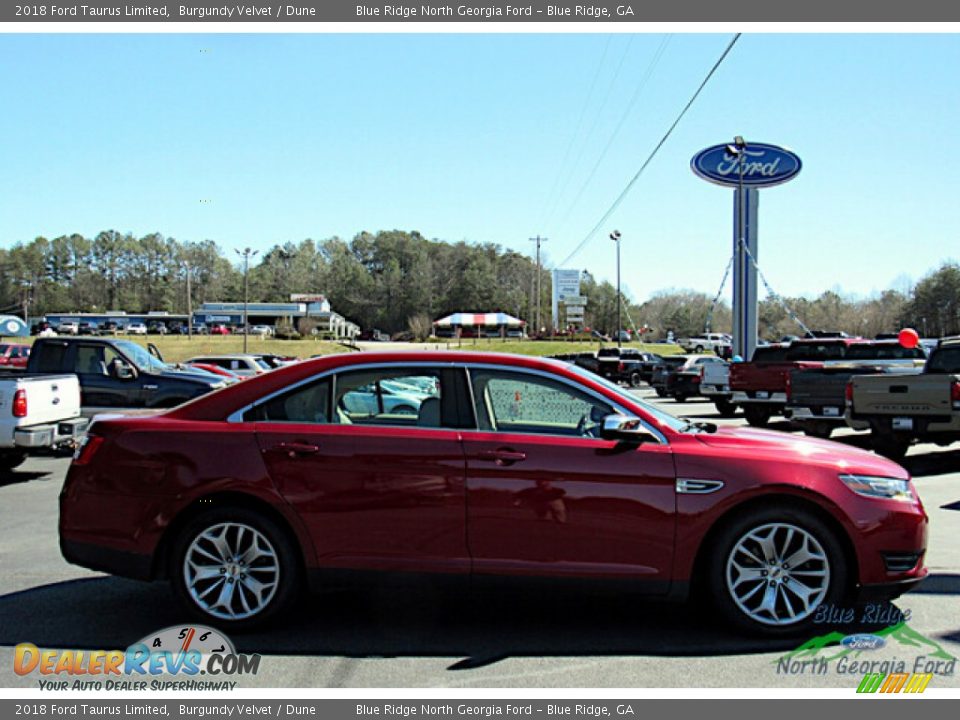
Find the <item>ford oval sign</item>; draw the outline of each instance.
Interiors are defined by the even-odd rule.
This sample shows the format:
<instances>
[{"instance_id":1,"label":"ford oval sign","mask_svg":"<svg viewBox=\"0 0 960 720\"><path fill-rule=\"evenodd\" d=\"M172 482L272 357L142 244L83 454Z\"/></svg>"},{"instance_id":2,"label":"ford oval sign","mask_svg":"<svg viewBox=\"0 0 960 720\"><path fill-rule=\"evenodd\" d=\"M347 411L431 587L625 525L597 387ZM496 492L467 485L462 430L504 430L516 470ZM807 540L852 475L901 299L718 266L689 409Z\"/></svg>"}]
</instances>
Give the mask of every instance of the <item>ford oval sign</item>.
<instances>
[{"instance_id":1,"label":"ford oval sign","mask_svg":"<svg viewBox=\"0 0 960 720\"><path fill-rule=\"evenodd\" d=\"M884 638L873 634L855 634L844 637L841 641L841 645L847 649L858 650L874 650L882 648L887 644Z\"/></svg>"},{"instance_id":2,"label":"ford oval sign","mask_svg":"<svg viewBox=\"0 0 960 720\"><path fill-rule=\"evenodd\" d=\"M778 146L762 143L750 142L745 147L742 163L743 185L747 187L765 187L781 184L792 179L800 172L802 164L799 157L795 153ZM711 146L699 152L691 161L691 167L694 173L707 181L726 186L738 186L740 182L741 160L738 156L729 152L727 144Z\"/></svg>"}]
</instances>

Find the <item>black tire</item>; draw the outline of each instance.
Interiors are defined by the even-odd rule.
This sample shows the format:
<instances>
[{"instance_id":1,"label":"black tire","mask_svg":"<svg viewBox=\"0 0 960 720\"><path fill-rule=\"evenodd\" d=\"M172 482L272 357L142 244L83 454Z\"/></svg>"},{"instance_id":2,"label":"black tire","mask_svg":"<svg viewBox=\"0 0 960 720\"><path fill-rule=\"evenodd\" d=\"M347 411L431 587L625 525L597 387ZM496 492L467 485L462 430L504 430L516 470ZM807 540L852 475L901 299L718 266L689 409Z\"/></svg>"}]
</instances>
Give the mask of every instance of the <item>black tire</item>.
<instances>
[{"instance_id":1,"label":"black tire","mask_svg":"<svg viewBox=\"0 0 960 720\"><path fill-rule=\"evenodd\" d=\"M656 386L655 391L658 397L663 398L667 396L666 392L663 388L657 387Z\"/></svg>"},{"instance_id":2,"label":"black tire","mask_svg":"<svg viewBox=\"0 0 960 720\"><path fill-rule=\"evenodd\" d=\"M834 427L824 422L805 422L801 424L801 431L807 436L822 439L828 439L831 435Z\"/></svg>"},{"instance_id":3,"label":"black tire","mask_svg":"<svg viewBox=\"0 0 960 720\"><path fill-rule=\"evenodd\" d=\"M688 396L683 394L679 394L674 396L675 401L678 403L685 403L688 398Z\"/></svg>"},{"instance_id":4,"label":"black tire","mask_svg":"<svg viewBox=\"0 0 960 720\"><path fill-rule=\"evenodd\" d=\"M169 574L173 588L181 603L190 614L206 623L226 630L245 631L263 625L292 607L299 597L303 586L303 571L300 558L290 534L269 517L248 508L225 506L205 512L190 520L180 531L172 553ZM262 608L253 615L239 618L224 617L224 612L211 612L194 599L189 589L186 574L186 556L194 542L206 532L226 525L234 526L241 525L260 534L269 545L260 545L273 551L277 567L275 587ZM200 585L197 590L201 594L211 586ZM214 587L209 597L216 595L220 586ZM265 580L272 576L268 574L258 576ZM254 562L252 575L258 571ZM219 578L210 584L218 583Z\"/></svg>"},{"instance_id":5,"label":"black tire","mask_svg":"<svg viewBox=\"0 0 960 720\"><path fill-rule=\"evenodd\" d=\"M737 411L737 405L729 401L719 400L714 403L717 410L720 415L725 418L731 418L735 416Z\"/></svg>"},{"instance_id":6,"label":"black tire","mask_svg":"<svg viewBox=\"0 0 960 720\"><path fill-rule=\"evenodd\" d=\"M909 439L899 437L890 432L880 432L873 430L870 437L871 448L874 452L887 458L895 462L899 462L903 460L908 450L911 443Z\"/></svg>"},{"instance_id":7,"label":"black tire","mask_svg":"<svg viewBox=\"0 0 960 720\"><path fill-rule=\"evenodd\" d=\"M394 408L393 407L392 414L413 415L417 415L416 409L411 406L405 405L401 405Z\"/></svg>"},{"instance_id":8,"label":"black tire","mask_svg":"<svg viewBox=\"0 0 960 720\"><path fill-rule=\"evenodd\" d=\"M756 427L763 427L767 425L772 414L768 408L761 406L751 404L743 406L744 414L749 425Z\"/></svg>"},{"instance_id":9,"label":"black tire","mask_svg":"<svg viewBox=\"0 0 960 720\"><path fill-rule=\"evenodd\" d=\"M15 451L6 451L4 452L0 452L0 472L10 472L25 462L27 458L27 454L25 452Z\"/></svg>"},{"instance_id":10,"label":"black tire","mask_svg":"<svg viewBox=\"0 0 960 720\"><path fill-rule=\"evenodd\" d=\"M630 374L629 379L629 385L634 388L639 387L641 382L641 378L639 372L635 372Z\"/></svg>"},{"instance_id":11,"label":"black tire","mask_svg":"<svg viewBox=\"0 0 960 720\"><path fill-rule=\"evenodd\" d=\"M713 539L707 566L708 588L714 605L721 617L738 630L751 634L761 634L769 636L788 636L803 632L813 625L817 606L827 604L842 606L848 598L851 587L851 578L841 541L836 532L816 515L802 508L787 506L771 506L746 512L728 521ZM782 624L768 624L753 617L734 600L728 581L728 563L738 543L753 531L767 532L767 528L774 525L791 526L808 534L819 544L825 558L824 563L829 572L823 597L814 603L806 615L801 611L802 605L797 596L787 592L788 581L774 591L775 605L782 617ZM791 623L785 607L789 598L794 604L791 608L802 618ZM766 593L772 580L759 580L761 596ZM824 566L817 559L811 566L804 562L805 569ZM777 535L782 541L786 536L786 528ZM746 594L756 586L747 585L742 592ZM748 607L755 601L752 597L743 603ZM730 569L729 578L741 577ZM739 554L734 558L745 559L745 555ZM792 542L798 542L798 535L794 535ZM804 577L804 582L812 582L809 578ZM797 581L792 575L790 580Z\"/></svg>"},{"instance_id":12,"label":"black tire","mask_svg":"<svg viewBox=\"0 0 960 720\"><path fill-rule=\"evenodd\" d=\"M702 354L705 348L701 345L697 345L693 351L697 354Z\"/></svg>"}]
</instances>

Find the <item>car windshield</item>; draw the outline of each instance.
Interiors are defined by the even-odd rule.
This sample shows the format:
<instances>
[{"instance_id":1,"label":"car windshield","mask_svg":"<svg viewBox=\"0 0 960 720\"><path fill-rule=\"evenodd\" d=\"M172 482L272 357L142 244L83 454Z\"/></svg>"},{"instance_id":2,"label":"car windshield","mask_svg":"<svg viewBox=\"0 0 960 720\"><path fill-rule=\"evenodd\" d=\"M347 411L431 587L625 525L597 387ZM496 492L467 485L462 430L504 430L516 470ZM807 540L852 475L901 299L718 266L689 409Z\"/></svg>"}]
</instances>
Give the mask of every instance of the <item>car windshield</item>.
<instances>
[{"instance_id":1,"label":"car windshield","mask_svg":"<svg viewBox=\"0 0 960 720\"><path fill-rule=\"evenodd\" d=\"M864 343L850 346L847 350L845 359L850 360L923 359L925 354L921 346L906 348L898 343Z\"/></svg>"},{"instance_id":2,"label":"car windshield","mask_svg":"<svg viewBox=\"0 0 960 720\"><path fill-rule=\"evenodd\" d=\"M159 373L169 370L170 366L158 359L141 346L133 342L125 340L120 340L116 344L139 368L148 372Z\"/></svg>"},{"instance_id":3,"label":"car windshield","mask_svg":"<svg viewBox=\"0 0 960 720\"><path fill-rule=\"evenodd\" d=\"M255 358L255 362L260 369L268 370L272 369L271 365L262 358Z\"/></svg>"},{"instance_id":4,"label":"car windshield","mask_svg":"<svg viewBox=\"0 0 960 720\"><path fill-rule=\"evenodd\" d=\"M640 406L646 412L660 423L678 432L687 429L691 425L685 420L680 419L665 411L660 409L630 393L616 384L585 369L575 365L569 365L568 369L587 379L602 385L624 401Z\"/></svg>"}]
</instances>

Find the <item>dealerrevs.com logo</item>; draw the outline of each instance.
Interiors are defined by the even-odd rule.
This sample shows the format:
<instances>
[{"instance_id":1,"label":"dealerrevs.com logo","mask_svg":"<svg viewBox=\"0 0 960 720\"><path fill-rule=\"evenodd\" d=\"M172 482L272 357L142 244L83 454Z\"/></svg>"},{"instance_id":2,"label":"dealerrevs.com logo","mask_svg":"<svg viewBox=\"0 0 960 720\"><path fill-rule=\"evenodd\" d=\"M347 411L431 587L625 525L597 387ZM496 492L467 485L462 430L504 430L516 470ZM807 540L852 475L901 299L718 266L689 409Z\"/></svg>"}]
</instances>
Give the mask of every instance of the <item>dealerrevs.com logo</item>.
<instances>
[{"instance_id":1,"label":"dealerrevs.com logo","mask_svg":"<svg viewBox=\"0 0 960 720\"><path fill-rule=\"evenodd\" d=\"M230 639L215 629L198 625L171 626L147 636L123 650L72 650L42 649L31 643L20 643L15 647L14 672L21 676L37 675L40 690L107 690L130 691L157 690L187 690L210 691L236 689L238 682L227 678L257 674L261 656L238 653Z\"/></svg>"}]
</instances>

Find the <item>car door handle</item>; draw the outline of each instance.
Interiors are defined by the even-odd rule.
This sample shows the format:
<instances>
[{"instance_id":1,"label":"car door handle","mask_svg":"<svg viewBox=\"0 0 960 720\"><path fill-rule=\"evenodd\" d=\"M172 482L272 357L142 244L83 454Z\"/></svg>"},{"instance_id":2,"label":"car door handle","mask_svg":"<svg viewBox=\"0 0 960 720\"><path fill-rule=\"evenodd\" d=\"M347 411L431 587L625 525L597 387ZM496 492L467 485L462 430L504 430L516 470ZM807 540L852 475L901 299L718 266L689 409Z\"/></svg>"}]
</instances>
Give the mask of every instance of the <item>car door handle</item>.
<instances>
[{"instance_id":1,"label":"car door handle","mask_svg":"<svg viewBox=\"0 0 960 720\"><path fill-rule=\"evenodd\" d=\"M272 447L271 450L287 453L292 458L298 455L314 454L319 452L320 448L318 445L298 442L284 442Z\"/></svg>"},{"instance_id":2,"label":"car door handle","mask_svg":"<svg viewBox=\"0 0 960 720\"><path fill-rule=\"evenodd\" d=\"M158 386L154 384L147 384L143 385L143 390L154 390L158 389Z\"/></svg>"},{"instance_id":3,"label":"car door handle","mask_svg":"<svg viewBox=\"0 0 960 720\"><path fill-rule=\"evenodd\" d=\"M506 449L496 449L498 450L481 451L478 455L478 460L495 462L499 465L509 465L526 460L526 453L521 451L517 451Z\"/></svg>"}]
</instances>

